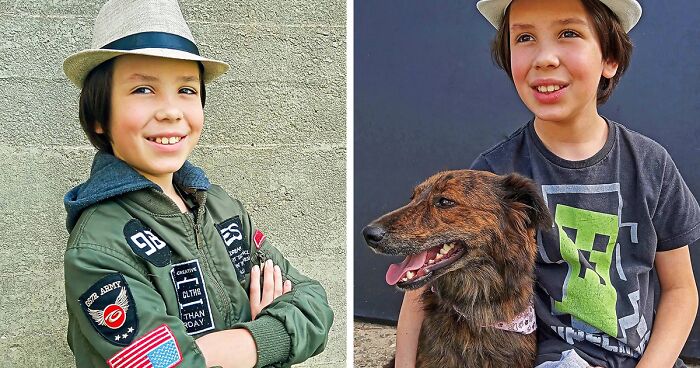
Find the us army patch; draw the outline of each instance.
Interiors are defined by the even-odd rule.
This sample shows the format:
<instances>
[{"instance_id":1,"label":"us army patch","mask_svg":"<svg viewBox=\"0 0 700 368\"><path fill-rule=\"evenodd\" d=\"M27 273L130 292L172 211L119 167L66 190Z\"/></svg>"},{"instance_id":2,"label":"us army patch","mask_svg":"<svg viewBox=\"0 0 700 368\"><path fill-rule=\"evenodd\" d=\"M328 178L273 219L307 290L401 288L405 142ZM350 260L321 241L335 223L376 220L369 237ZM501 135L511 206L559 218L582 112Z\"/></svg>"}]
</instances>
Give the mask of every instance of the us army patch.
<instances>
[{"instance_id":1,"label":"us army patch","mask_svg":"<svg viewBox=\"0 0 700 368\"><path fill-rule=\"evenodd\" d=\"M162 267L171 263L171 253L170 249L165 242L158 237L152 230L146 227L138 219L131 219L124 227L123 232L128 244L137 255L154 265L158 267Z\"/></svg>"},{"instance_id":2,"label":"us army patch","mask_svg":"<svg viewBox=\"0 0 700 368\"><path fill-rule=\"evenodd\" d=\"M216 226L225 244L228 255L236 272L238 279L242 280L251 269L251 264L250 249L246 244L242 230L242 225L239 216L235 216L217 225Z\"/></svg>"},{"instance_id":3,"label":"us army patch","mask_svg":"<svg viewBox=\"0 0 700 368\"><path fill-rule=\"evenodd\" d=\"M79 303L92 325L97 331L101 335L112 344L123 346L129 345L134 338L138 329L138 322L135 304L131 293L124 277L119 273L115 273L106 276L95 283L83 294L79 298Z\"/></svg>"},{"instance_id":4,"label":"us army patch","mask_svg":"<svg viewBox=\"0 0 700 368\"><path fill-rule=\"evenodd\" d=\"M199 262L196 258L195 260L174 264L171 270L171 277L176 291L180 312L180 318L186 328L187 334L192 335L213 329L214 325L206 289Z\"/></svg>"}]
</instances>

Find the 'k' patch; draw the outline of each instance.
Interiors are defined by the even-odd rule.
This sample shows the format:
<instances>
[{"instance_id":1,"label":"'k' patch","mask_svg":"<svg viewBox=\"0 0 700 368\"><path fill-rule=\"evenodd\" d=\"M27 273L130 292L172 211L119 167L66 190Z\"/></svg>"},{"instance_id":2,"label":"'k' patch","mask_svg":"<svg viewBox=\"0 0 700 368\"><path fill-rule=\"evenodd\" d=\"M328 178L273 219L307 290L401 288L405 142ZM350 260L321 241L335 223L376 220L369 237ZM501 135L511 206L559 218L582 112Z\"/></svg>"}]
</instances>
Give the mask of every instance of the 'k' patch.
<instances>
[{"instance_id":1,"label":"'k' patch","mask_svg":"<svg viewBox=\"0 0 700 368\"><path fill-rule=\"evenodd\" d=\"M197 259L173 265L171 272L171 277L176 291L180 312L180 318L186 328L187 334L192 335L213 329L214 325L207 293L199 262Z\"/></svg>"},{"instance_id":2,"label":"'k' patch","mask_svg":"<svg viewBox=\"0 0 700 368\"><path fill-rule=\"evenodd\" d=\"M251 269L251 264L250 249L246 244L242 230L242 225L239 216L235 216L217 225L216 226L225 244L228 255L233 265L239 280L242 280Z\"/></svg>"},{"instance_id":3,"label":"'k' patch","mask_svg":"<svg viewBox=\"0 0 700 368\"><path fill-rule=\"evenodd\" d=\"M146 227L137 219L131 219L124 227L123 232L128 244L137 255L154 265L158 267L162 267L171 263L171 253L170 249L165 242L161 239L150 229Z\"/></svg>"},{"instance_id":4,"label":"'k' patch","mask_svg":"<svg viewBox=\"0 0 700 368\"><path fill-rule=\"evenodd\" d=\"M138 322L134 300L124 277L119 273L115 273L106 276L95 283L83 294L79 298L79 302L88 319L97 332L111 343L117 345L126 346L133 340L138 328Z\"/></svg>"}]
</instances>

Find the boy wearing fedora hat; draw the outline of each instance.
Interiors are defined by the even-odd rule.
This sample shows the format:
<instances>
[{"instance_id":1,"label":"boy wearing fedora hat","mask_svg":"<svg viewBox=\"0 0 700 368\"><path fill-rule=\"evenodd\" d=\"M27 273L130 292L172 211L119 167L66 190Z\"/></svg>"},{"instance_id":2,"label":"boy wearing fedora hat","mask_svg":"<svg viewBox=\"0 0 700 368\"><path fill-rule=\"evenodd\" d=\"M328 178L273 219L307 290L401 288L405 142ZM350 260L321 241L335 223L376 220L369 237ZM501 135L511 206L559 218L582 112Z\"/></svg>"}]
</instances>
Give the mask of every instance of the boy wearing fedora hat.
<instances>
[{"instance_id":1,"label":"boy wearing fedora hat","mask_svg":"<svg viewBox=\"0 0 700 368\"><path fill-rule=\"evenodd\" d=\"M700 238L700 208L665 149L652 140L599 115L598 107L608 99L629 64L632 46L628 33L640 19L642 10L637 0L480 0L476 7L497 30L492 52L495 61L511 78L520 98L535 117L505 140L480 155L471 168L502 174L517 172L537 181L555 221L552 229L538 233L538 256L536 265L535 304L538 327L538 353L536 364L545 367L563 366L638 367L685 367L678 357L687 338L697 311L698 298L687 246ZM418 338L423 318L419 291L406 294L399 319L397 334L397 367L415 366ZM658 275L660 288L653 283L654 274Z\"/></svg>"},{"instance_id":2,"label":"boy wearing fedora hat","mask_svg":"<svg viewBox=\"0 0 700 368\"><path fill-rule=\"evenodd\" d=\"M291 366L323 351L333 318L323 287L294 269L254 224L240 201L231 198L223 189L210 183L203 171L186 160L202 132L206 83L227 72L228 64L201 56L176 0L109 0L101 9L95 22L92 47L66 58L63 71L80 89L80 122L91 143L98 149L89 180L66 193L67 226L70 236L64 259L66 300L69 317L68 340L78 367L200 367L211 366L234 367Z\"/></svg>"}]
</instances>

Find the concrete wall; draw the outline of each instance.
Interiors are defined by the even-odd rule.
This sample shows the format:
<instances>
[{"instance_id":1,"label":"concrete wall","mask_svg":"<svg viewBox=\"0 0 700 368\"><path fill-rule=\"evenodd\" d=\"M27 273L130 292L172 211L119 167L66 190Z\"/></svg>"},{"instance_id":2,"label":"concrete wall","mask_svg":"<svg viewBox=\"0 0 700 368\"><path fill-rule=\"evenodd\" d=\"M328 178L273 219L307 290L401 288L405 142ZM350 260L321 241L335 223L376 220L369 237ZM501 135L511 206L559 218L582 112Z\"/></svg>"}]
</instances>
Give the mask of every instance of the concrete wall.
<instances>
[{"instance_id":1,"label":"concrete wall","mask_svg":"<svg viewBox=\"0 0 700 368\"><path fill-rule=\"evenodd\" d=\"M238 0L181 0L181 6L203 54L230 62L232 69L226 76L208 86L205 132L191 160L205 169L213 182L220 184L233 195L244 200L259 225L299 269L320 280L327 289L336 317L326 351L304 365L331 368L345 364L345 50L345 2L341 0ZM79 127L77 105L79 91L63 76L61 65L65 56L89 46L92 23L103 1L73 0L0 0L0 165L0 272L0 367L71 367L74 361L65 341L66 318L63 284L62 258L67 238L62 197L68 189L86 179L94 152Z\"/></svg>"}]
</instances>

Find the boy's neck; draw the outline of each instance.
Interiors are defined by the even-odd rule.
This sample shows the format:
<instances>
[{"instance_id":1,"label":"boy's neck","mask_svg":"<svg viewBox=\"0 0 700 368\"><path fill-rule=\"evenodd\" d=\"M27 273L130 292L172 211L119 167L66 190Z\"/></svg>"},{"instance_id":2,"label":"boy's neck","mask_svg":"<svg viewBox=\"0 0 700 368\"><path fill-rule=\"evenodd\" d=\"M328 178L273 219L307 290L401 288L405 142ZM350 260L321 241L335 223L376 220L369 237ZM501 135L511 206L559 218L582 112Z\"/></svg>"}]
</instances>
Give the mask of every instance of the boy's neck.
<instances>
[{"instance_id":1,"label":"boy's neck","mask_svg":"<svg viewBox=\"0 0 700 368\"><path fill-rule=\"evenodd\" d=\"M607 140L608 134L608 125L604 118L596 113L594 116L584 117L569 121L559 121L557 122L545 121L535 117L534 128L537 135L547 149L558 157L570 161L581 161L590 158L600 151L604 146Z\"/></svg>"},{"instance_id":2,"label":"boy's neck","mask_svg":"<svg viewBox=\"0 0 700 368\"><path fill-rule=\"evenodd\" d=\"M182 213L189 211L184 201L177 192L173 183L173 173L168 174L163 176L153 176L146 174L142 173L140 174L160 187L165 195L169 197L178 207Z\"/></svg>"}]
</instances>

